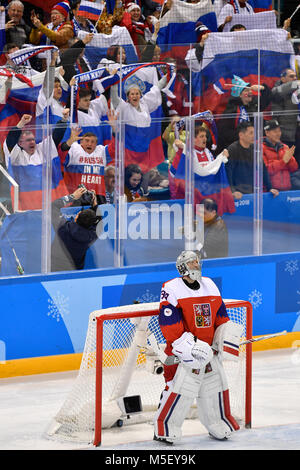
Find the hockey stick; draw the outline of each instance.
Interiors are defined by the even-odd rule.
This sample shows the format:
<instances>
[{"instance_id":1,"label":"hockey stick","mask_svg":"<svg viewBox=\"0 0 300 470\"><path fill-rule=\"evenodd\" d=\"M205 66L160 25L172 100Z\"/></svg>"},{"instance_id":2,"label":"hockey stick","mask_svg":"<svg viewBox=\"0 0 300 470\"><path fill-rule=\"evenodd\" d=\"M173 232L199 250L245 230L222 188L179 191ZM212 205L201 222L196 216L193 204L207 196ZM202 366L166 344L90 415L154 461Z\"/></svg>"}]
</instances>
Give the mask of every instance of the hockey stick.
<instances>
[{"instance_id":1,"label":"hockey stick","mask_svg":"<svg viewBox=\"0 0 300 470\"><path fill-rule=\"evenodd\" d=\"M159 346L157 342L153 333L147 337L147 338L151 348L158 357L161 362L166 365L171 365L179 363L181 361L175 356L167 356L162 350ZM283 331L272 334L246 340L241 342L240 345L241 346L263 340L272 339L270 338L281 336L287 334L287 330L283 330Z\"/></svg>"},{"instance_id":2,"label":"hockey stick","mask_svg":"<svg viewBox=\"0 0 300 470\"><path fill-rule=\"evenodd\" d=\"M23 275L24 274L24 270L19 259L13 246L7 234L5 232L5 235L9 244L10 247L14 256L15 261L16 265L16 268L19 275Z\"/></svg>"},{"instance_id":3,"label":"hockey stick","mask_svg":"<svg viewBox=\"0 0 300 470\"><path fill-rule=\"evenodd\" d=\"M181 361L175 356L167 356L163 350L160 347L153 333L152 333L146 337L152 350L157 356L163 365L172 365L177 364ZM147 355L147 347L144 347L145 352Z\"/></svg>"},{"instance_id":4,"label":"hockey stick","mask_svg":"<svg viewBox=\"0 0 300 470\"><path fill-rule=\"evenodd\" d=\"M244 341L240 343L240 346L251 343L259 341L268 339L279 336L287 334L287 330L283 330L283 331L276 333L259 337L257 338L252 338Z\"/></svg>"}]
</instances>

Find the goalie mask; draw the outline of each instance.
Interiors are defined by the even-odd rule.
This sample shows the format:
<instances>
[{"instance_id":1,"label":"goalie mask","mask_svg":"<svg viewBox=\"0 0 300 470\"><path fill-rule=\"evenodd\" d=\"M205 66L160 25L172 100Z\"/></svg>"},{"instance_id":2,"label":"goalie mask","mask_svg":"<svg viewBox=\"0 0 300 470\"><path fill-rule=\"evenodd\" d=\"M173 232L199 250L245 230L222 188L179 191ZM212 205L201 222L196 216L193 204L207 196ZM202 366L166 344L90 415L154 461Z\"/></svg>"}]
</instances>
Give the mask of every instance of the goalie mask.
<instances>
[{"instance_id":1,"label":"goalie mask","mask_svg":"<svg viewBox=\"0 0 300 470\"><path fill-rule=\"evenodd\" d=\"M202 272L201 270L202 264L199 259L198 255L193 251L182 251L180 255L178 257L176 263L176 267L178 271L181 276L189 276L192 280L196 280L200 283L202 276ZM189 261L190 262L194 261L197 260L198 264L198 268L192 268L188 266Z\"/></svg>"}]
</instances>

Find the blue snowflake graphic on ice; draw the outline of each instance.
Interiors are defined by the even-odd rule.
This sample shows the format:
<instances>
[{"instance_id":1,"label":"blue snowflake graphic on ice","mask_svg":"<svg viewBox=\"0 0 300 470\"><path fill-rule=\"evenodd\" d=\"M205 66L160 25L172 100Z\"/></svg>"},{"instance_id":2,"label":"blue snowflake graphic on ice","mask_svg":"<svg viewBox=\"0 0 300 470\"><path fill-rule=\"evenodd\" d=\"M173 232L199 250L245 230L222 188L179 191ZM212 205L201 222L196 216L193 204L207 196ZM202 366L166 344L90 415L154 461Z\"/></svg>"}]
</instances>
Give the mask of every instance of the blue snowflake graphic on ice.
<instances>
[{"instance_id":1,"label":"blue snowflake graphic on ice","mask_svg":"<svg viewBox=\"0 0 300 470\"><path fill-rule=\"evenodd\" d=\"M147 289L145 293L140 297L136 297L138 298L136 299L138 302L145 303L155 302L159 301L159 296L153 294Z\"/></svg>"},{"instance_id":2,"label":"blue snowflake graphic on ice","mask_svg":"<svg viewBox=\"0 0 300 470\"><path fill-rule=\"evenodd\" d=\"M63 320L64 316L69 314L70 313L69 308L69 302L68 304L69 299L70 298L66 297L58 291L57 294L50 299L48 299L48 310L47 315L51 317L57 321L58 323L62 318Z\"/></svg>"},{"instance_id":3,"label":"blue snowflake graphic on ice","mask_svg":"<svg viewBox=\"0 0 300 470\"><path fill-rule=\"evenodd\" d=\"M250 293L248 298L254 309L255 309L260 305L262 304L262 293L255 289Z\"/></svg>"},{"instance_id":4,"label":"blue snowflake graphic on ice","mask_svg":"<svg viewBox=\"0 0 300 470\"><path fill-rule=\"evenodd\" d=\"M299 270L298 264L298 260L289 260L287 261L286 262L285 270L287 273L288 271L291 276L294 275L295 272Z\"/></svg>"}]
</instances>

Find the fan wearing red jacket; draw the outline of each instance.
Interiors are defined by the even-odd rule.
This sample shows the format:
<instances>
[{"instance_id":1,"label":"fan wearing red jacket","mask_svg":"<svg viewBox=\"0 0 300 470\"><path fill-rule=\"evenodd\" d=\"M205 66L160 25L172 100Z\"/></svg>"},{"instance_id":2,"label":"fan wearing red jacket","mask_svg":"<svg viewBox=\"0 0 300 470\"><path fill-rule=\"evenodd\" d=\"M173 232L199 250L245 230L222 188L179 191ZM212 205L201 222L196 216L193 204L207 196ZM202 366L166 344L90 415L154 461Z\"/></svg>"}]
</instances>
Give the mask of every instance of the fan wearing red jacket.
<instances>
[{"instance_id":1,"label":"fan wearing red jacket","mask_svg":"<svg viewBox=\"0 0 300 470\"><path fill-rule=\"evenodd\" d=\"M136 47L139 58L141 58L141 54L146 44L152 33L151 31L152 27L144 18L141 12L141 7L137 3L131 2L126 5L126 9L124 13L121 21L119 26L125 26L129 32L133 42Z\"/></svg>"},{"instance_id":2,"label":"fan wearing red jacket","mask_svg":"<svg viewBox=\"0 0 300 470\"><path fill-rule=\"evenodd\" d=\"M154 421L154 439L168 444L172 444L180 439L182 424L196 398L199 419L206 428L211 437L222 440L228 438L232 431L240 428L231 414L230 407L228 386L222 363L224 359L238 359L240 338L242 333L240 325L235 324L229 319L224 302L216 285L211 279L202 276L198 255L192 251L183 251L177 259L176 266L180 276L166 282L162 285L159 319L161 330L166 341L165 353L168 357L164 362L164 374L166 383Z\"/></svg>"},{"instance_id":3,"label":"fan wearing red jacket","mask_svg":"<svg viewBox=\"0 0 300 470\"><path fill-rule=\"evenodd\" d=\"M298 170L298 163L293 155L295 151L295 147L294 145L289 148L287 145L281 142L281 129L277 120L271 120L264 127L265 134L266 136L263 143L263 159L268 171L271 182L272 188L276 188L277 190L286 191L292 189L291 179L290 174Z\"/></svg>"}]
</instances>

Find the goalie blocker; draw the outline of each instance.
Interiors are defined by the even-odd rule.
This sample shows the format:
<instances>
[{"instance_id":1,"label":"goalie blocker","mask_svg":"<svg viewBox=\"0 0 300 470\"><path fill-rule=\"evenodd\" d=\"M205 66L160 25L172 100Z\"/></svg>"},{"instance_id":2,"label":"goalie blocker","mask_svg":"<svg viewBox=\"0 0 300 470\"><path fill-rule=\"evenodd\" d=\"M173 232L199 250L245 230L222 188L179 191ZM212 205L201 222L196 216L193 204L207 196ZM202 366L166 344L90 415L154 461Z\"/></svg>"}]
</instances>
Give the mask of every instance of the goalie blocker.
<instances>
[{"instance_id":1,"label":"goalie blocker","mask_svg":"<svg viewBox=\"0 0 300 470\"><path fill-rule=\"evenodd\" d=\"M155 417L154 424L155 439L170 443L180 439L182 425L195 398L199 419L206 428L211 436L217 439L227 439L233 430L238 430L239 426L231 414L230 407L228 385L222 363L223 359L237 359L239 351L240 337L243 331L229 320L224 303L217 287L211 279L202 277L199 260L195 252L185 251L179 255L176 265L181 277L173 279L163 284L160 307L159 322L167 343L166 351L168 355L175 355L180 361L178 366L165 367L166 386L161 396L160 404Z\"/></svg>"}]
</instances>

